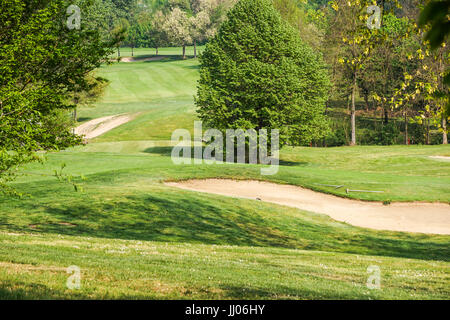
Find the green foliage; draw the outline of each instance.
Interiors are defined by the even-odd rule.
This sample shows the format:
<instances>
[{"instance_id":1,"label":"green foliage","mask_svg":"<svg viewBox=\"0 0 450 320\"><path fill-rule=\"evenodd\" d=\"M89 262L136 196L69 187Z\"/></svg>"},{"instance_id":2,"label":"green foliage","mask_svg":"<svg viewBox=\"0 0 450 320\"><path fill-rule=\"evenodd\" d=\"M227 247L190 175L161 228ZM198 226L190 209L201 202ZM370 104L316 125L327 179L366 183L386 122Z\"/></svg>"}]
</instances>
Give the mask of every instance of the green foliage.
<instances>
[{"instance_id":1,"label":"green foliage","mask_svg":"<svg viewBox=\"0 0 450 320\"><path fill-rule=\"evenodd\" d=\"M429 29L425 37L425 39L429 42L431 49L437 49L447 42L446 40L450 32L450 23L449 19L450 11L450 0L437 0L435 1L430 1L425 7L421 13L419 19L419 25L423 27L428 25ZM447 88L446 92L441 91L441 95L445 95L447 97L447 101L445 113L444 117L450 117L450 94L448 88L450 85L450 70L447 69L443 80Z\"/></svg>"},{"instance_id":2,"label":"green foliage","mask_svg":"<svg viewBox=\"0 0 450 320\"><path fill-rule=\"evenodd\" d=\"M297 29L300 33L301 39L313 48L318 50L323 39L323 34L320 28L320 24L312 22L317 18L320 18L320 11L315 11L313 10L307 11L301 8L300 5L299 0L274 0L273 2L274 6L280 13L283 19L287 21L290 25Z\"/></svg>"},{"instance_id":3,"label":"green foliage","mask_svg":"<svg viewBox=\"0 0 450 320\"><path fill-rule=\"evenodd\" d=\"M27 162L39 159L34 152L40 150L56 150L80 143L80 138L72 134L70 126L56 125L55 116L66 110L71 110L74 106L69 96L92 89L92 83L86 75L98 67L103 59L109 55L111 43L102 41L98 31L85 28L70 30L66 27L68 1L33 1L5 0L0 9L0 19L4 26L0 30L0 191L5 191L7 181L13 179L19 166ZM89 8L82 8L83 12Z\"/></svg>"},{"instance_id":4,"label":"green foliage","mask_svg":"<svg viewBox=\"0 0 450 320\"><path fill-rule=\"evenodd\" d=\"M430 42L431 49L436 49L443 43L444 43L450 32L450 23L449 19L450 9L450 0L435 0L428 3L420 14L419 23L420 26L424 26L430 24L430 29L427 33L425 39Z\"/></svg>"},{"instance_id":5,"label":"green foliage","mask_svg":"<svg viewBox=\"0 0 450 320\"><path fill-rule=\"evenodd\" d=\"M325 132L327 125L323 114L329 82L322 58L300 40L299 33L281 19L280 15L269 0L240 0L228 14L228 20L220 27L219 32L207 45L201 57L200 79L196 101L200 118L209 126L220 129L237 128L257 130L263 128L280 130L280 144L308 144L311 140L320 138Z\"/></svg>"}]
</instances>

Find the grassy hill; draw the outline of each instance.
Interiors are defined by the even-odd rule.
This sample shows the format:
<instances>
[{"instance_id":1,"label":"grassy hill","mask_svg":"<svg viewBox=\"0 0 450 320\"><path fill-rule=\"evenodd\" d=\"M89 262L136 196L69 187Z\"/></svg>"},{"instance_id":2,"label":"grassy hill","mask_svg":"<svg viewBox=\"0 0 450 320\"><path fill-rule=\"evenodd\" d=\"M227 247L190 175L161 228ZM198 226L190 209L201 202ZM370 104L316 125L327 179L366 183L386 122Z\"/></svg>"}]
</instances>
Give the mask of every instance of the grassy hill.
<instances>
[{"instance_id":1,"label":"grassy hill","mask_svg":"<svg viewBox=\"0 0 450 320\"><path fill-rule=\"evenodd\" d=\"M95 139L91 144L48 155L46 165L30 164L25 170L28 174L18 179L14 186L26 195L22 200L0 196L0 298L226 298L292 298L301 299L320 298L425 299L446 298L450 295L448 273L450 254L450 236L443 236L369 230L334 221L326 216L272 204L179 190L165 186L162 181L217 177L243 179L260 179L303 186L323 192L366 200L393 201L438 201L450 203L450 162L429 158L434 155L450 155L450 146L418 146L315 148L284 148L281 153L281 166L278 175L261 177L258 165L174 165L170 158L170 135L177 128L192 129L196 117L193 101L198 73L198 60L178 60L179 48L159 50L161 54L174 56L158 61L120 63L99 69L99 74L111 80L104 97L94 108L86 108L79 111L80 122L104 116L125 113L136 115L133 120ZM70 184L61 182L50 176L63 162L67 165L64 171L75 176L84 175L87 179L74 178L83 188L84 192L75 192ZM76 265L82 269L82 289L73 291L66 288L66 267ZM381 270L382 290L371 290L366 287L369 265L378 265ZM354 189L381 190L385 193L354 193L347 195L343 189L335 189L320 184L342 184ZM137 54L148 56L154 53L143 50Z\"/></svg>"}]
</instances>

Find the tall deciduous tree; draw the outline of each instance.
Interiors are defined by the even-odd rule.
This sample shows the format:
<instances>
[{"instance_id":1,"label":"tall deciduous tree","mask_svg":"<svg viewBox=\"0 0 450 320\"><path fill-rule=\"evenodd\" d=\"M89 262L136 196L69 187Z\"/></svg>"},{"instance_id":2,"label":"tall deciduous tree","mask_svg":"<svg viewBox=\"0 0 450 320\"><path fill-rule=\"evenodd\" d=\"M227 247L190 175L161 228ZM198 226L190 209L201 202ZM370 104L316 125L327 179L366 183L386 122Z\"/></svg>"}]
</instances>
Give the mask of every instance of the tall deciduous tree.
<instances>
[{"instance_id":1,"label":"tall deciduous tree","mask_svg":"<svg viewBox=\"0 0 450 320\"><path fill-rule=\"evenodd\" d=\"M166 19L162 27L166 34L169 42L173 45L180 46L182 47L182 56L184 60L186 57L186 46L192 43L192 39L190 29L191 25L187 14L178 7L174 7L166 16Z\"/></svg>"},{"instance_id":2,"label":"tall deciduous tree","mask_svg":"<svg viewBox=\"0 0 450 320\"><path fill-rule=\"evenodd\" d=\"M449 46L445 42L440 45L433 51L429 51L429 37L423 35L425 34L429 35L430 26L423 24L421 28L416 23L419 12L420 5L427 1L419 0L415 1L416 6L412 11L411 23L413 27L409 33L410 50L405 52L408 60L412 61L415 67L404 72L401 87L397 89L391 99L391 103L394 108L404 108L410 104L415 105L417 111L419 115L416 120L424 125L426 133L425 141L428 145L430 142L430 125L433 124L440 128L443 144L448 144L448 131L447 126L448 114L445 107L449 105L449 90L445 82L445 78L446 68L449 63Z\"/></svg>"},{"instance_id":3,"label":"tall deciduous tree","mask_svg":"<svg viewBox=\"0 0 450 320\"><path fill-rule=\"evenodd\" d=\"M200 118L209 126L223 130L229 128L256 129L280 129L280 145L288 143L299 145L307 145L314 139L319 139L326 133L327 125L324 116L324 111L329 85L329 81L324 64L320 56L301 40L297 31L281 18L270 0L240 0L228 13L228 18L221 26L218 33L207 45L200 59L201 65L198 92L195 100Z\"/></svg>"},{"instance_id":4,"label":"tall deciduous tree","mask_svg":"<svg viewBox=\"0 0 450 320\"><path fill-rule=\"evenodd\" d=\"M202 42L211 38L216 34L217 30L224 19L227 8L225 1L213 0L191 0L192 15L190 18L190 31L194 46L194 57L197 57L197 52L196 47L197 43Z\"/></svg>"},{"instance_id":5,"label":"tall deciduous tree","mask_svg":"<svg viewBox=\"0 0 450 320\"><path fill-rule=\"evenodd\" d=\"M332 17L328 33L333 33L338 37L336 42L339 49L339 61L347 68L346 73L351 75L349 81L351 85L351 145L356 145L356 110L355 101L358 87L357 82L358 77L366 61L374 47L381 44L383 40L377 27L373 27L369 28L368 21L376 17L373 13L369 13L367 9L372 5L376 5L376 1L370 0L334 0L330 2L335 12ZM396 0L392 0L392 4L397 4ZM380 8L382 18L383 8Z\"/></svg>"},{"instance_id":6,"label":"tall deciduous tree","mask_svg":"<svg viewBox=\"0 0 450 320\"><path fill-rule=\"evenodd\" d=\"M152 19L150 31L149 30L150 45L155 48L156 52L156 55L158 55L158 49L164 45L168 42L167 36L164 29L165 17L162 11L158 10L153 16Z\"/></svg>"},{"instance_id":7,"label":"tall deciduous tree","mask_svg":"<svg viewBox=\"0 0 450 320\"><path fill-rule=\"evenodd\" d=\"M24 163L38 159L34 151L60 149L80 143L80 138L72 134L71 129L68 125L56 124L55 119L63 112L73 109L74 105L70 98L73 94L91 90L92 84L87 75L105 60L111 52L112 42L102 42L98 30L86 29L81 19L81 28L71 30L65 25L68 17L66 11L71 3L63 0L26 0L4 0L0 8L0 20L2 24L0 31L0 191L8 190L7 182L13 180L17 168ZM89 8L83 6L81 13Z\"/></svg>"},{"instance_id":8,"label":"tall deciduous tree","mask_svg":"<svg viewBox=\"0 0 450 320\"><path fill-rule=\"evenodd\" d=\"M210 19L208 11L201 11L194 15L189 18L190 22L190 26L191 36L193 41L194 47L194 58L198 57L197 56L197 43L205 40L210 36L209 32L214 32L209 28L210 24Z\"/></svg>"}]
</instances>

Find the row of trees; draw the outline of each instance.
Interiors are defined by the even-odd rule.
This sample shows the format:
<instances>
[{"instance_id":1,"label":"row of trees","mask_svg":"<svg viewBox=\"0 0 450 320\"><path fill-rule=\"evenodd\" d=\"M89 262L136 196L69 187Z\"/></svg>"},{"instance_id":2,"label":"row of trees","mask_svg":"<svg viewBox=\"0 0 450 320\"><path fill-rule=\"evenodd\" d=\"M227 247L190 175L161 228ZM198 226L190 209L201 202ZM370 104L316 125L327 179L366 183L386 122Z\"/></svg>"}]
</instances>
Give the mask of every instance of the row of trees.
<instances>
[{"instance_id":1,"label":"row of trees","mask_svg":"<svg viewBox=\"0 0 450 320\"><path fill-rule=\"evenodd\" d=\"M409 144L408 124L421 125L425 132L425 143L431 143L430 133L432 128L439 128L443 143L447 143L447 125L448 115L445 111L447 89L444 83L444 72L448 63L448 45L440 45L436 51L430 51L428 41L424 37L430 26L418 24L420 12L430 0L385 0L381 1L367 0L271 0L273 4L284 20L298 31L302 40L323 57L328 66L332 85L327 105L328 109L336 105L336 101L347 101L350 118L350 131L349 144L357 145L357 101L360 97L364 100L366 116L373 116L379 113L383 125L388 129L393 117L397 121L402 117L404 122L404 141ZM84 20L94 28L100 26L105 38L118 37L117 50L120 57L120 46L139 47L154 47L158 55L158 48L164 46L181 46L184 59L186 45L194 45L194 56L198 56L196 46L212 38L225 19L226 12L235 4L235 0L93 0L94 10L88 12ZM366 23L370 16L366 9L372 5L378 5L381 10L381 29L369 29ZM90 0L77 0L81 4Z\"/></svg>"},{"instance_id":2,"label":"row of trees","mask_svg":"<svg viewBox=\"0 0 450 320\"><path fill-rule=\"evenodd\" d=\"M128 46L132 48L132 56L134 47L151 47L156 48L156 54L158 54L158 48L165 46L177 46L182 47L182 57L186 58L186 53L185 49L187 45L194 45L194 56L197 56L196 44L203 43L214 35L220 25L224 20L226 11L236 1L232 0L167 0L149 4L141 1L131 1L125 16L119 17L113 25L111 30L105 29L106 32L111 32L114 34L122 34L122 41L117 45L118 55L120 57L120 46Z\"/></svg>"},{"instance_id":3,"label":"row of trees","mask_svg":"<svg viewBox=\"0 0 450 320\"><path fill-rule=\"evenodd\" d=\"M330 66L334 85L332 94L334 98L350 97L351 129L351 145L356 144L356 114L355 99L358 93L364 98L367 110L382 109L384 124L388 124L390 114L402 114L405 122L405 143L408 144L408 123L413 122L424 124L426 131L426 143L430 144L430 128L433 124L442 132L442 142L447 145L447 123L448 115L445 108L448 103L444 81L444 75L449 56L448 46L444 43L435 51L431 51L428 42L424 36L428 30L428 26L419 27L419 12L428 1L416 0L409 1L387 0L381 2L381 29L368 29L365 24L369 16L365 8L377 3L371 0L332 0L329 7L323 9L326 18L325 39L321 50Z\"/></svg>"}]
</instances>

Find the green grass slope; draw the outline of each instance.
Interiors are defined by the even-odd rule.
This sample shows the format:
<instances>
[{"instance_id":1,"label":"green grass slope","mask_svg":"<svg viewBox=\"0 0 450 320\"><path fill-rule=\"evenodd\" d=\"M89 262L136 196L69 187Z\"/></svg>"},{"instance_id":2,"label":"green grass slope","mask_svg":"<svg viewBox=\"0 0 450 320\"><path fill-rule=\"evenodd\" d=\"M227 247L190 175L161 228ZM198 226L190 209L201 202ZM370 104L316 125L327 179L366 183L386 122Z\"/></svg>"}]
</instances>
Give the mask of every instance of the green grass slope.
<instances>
[{"instance_id":1,"label":"green grass slope","mask_svg":"<svg viewBox=\"0 0 450 320\"><path fill-rule=\"evenodd\" d=\"M450 203L450 162L431 159L432 155L450 155L449 146L418 146L315 148L286 148L282 150L280 171L275 176L260 176L260 166L231 164L201 165L174 165L171 160L169 139L173 130L179 128L192 129L195 116L193 101L199 64L195 59L183 60L174 57L161 61L121 63L101 68L99 74L111 80L104 97L95 107L79 110L80 121L121 113L136 114L133 120L95 139L91 144L48 155L46 165L30 164L24 169L27 174L17 180L14 187L27 195L21 200L0 195L0 298L9 299L68 298L143 298L306 299L315 298L332 299L428 299L449 298L449 282L450 236L377 231L355 227L335 221L326 216L272 204L179 190L164 185L162 181L217 177L240 179L258 179L303 186L324 192L366 200L395 201L438 201ZM69 174L86 176L86 180L75 179L85 190L76 193L70 184L58 181L50 174L63 163L67 165L64 171ZM76 265L82 269L82 286L80 290L68 290L65 285L67 278L66 267ZM381 290L371 290L365 286L370 264L381 268ZM334 189L319 184L341 184L353 189L380 190L385 193L345 193L344 188Z\"/></svg>"},{"instance_id":2,"label":"green grass slope","mask_svg":"<svg viewBox=\"0 0 450 320\"><path fill-rule=\"evenodd\" d=\"M75 298L88 299L245 299L447 299L449 294L448 279L448 263L429 261L337 253L260 247L211 245L120 240L53 235L19 234L0 234L2 246L0 252L0 299L71 299ZM78 265L81 270L81 287L78 291L66 289L67 274L65 269L70 265ZM381 272L381 290L367 289L366 284L368 276L367 267L371 265L379 265Z\"/></svg>"}]
</instances>

